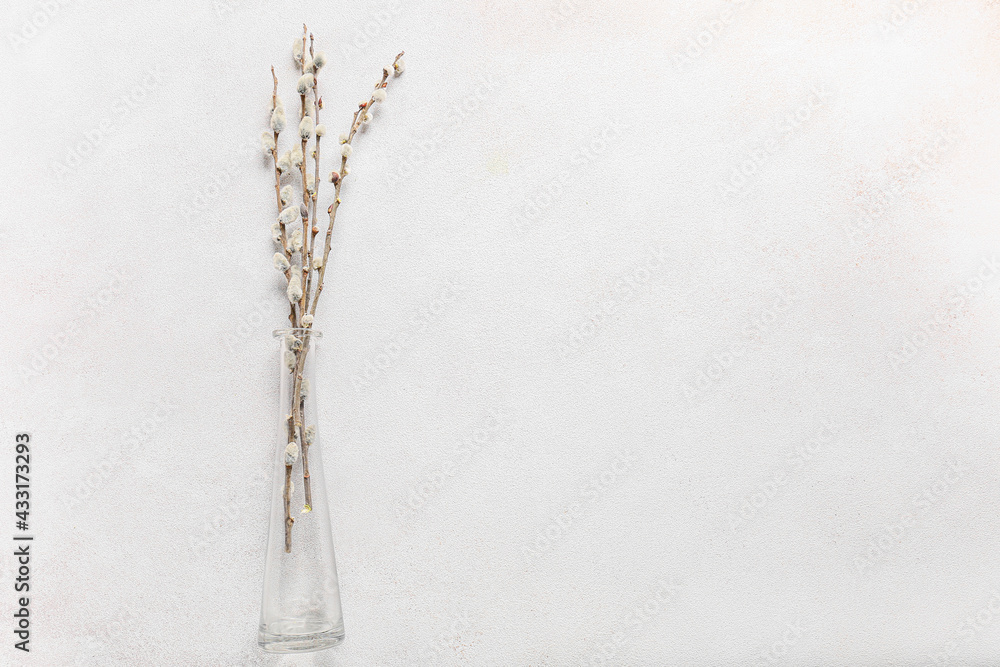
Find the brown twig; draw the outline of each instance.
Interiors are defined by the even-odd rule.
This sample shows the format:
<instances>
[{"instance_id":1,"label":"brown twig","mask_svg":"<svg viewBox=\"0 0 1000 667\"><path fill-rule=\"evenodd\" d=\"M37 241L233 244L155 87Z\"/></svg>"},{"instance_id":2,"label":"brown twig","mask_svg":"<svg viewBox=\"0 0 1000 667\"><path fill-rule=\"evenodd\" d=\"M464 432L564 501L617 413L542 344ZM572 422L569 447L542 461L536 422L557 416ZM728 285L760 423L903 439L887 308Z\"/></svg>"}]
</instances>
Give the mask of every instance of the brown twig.
<instances>
[{"instance_id":1,"label":"brown twig","mask_svg":"<svg viewBox=\"0 0 1000 667\"><path fill-rule=\"evenodd\" d=\"M303 513L307 513L312 511L311 481L308 465L308 450L309 444L305 435L306 428L300 420L298 427L298 432L302 457L304 495L305 497L304 502ZM302 350L302 364L304 369L305 360L308 350L310 336L306 334ZM304 407L305 399L303 396L298 404L300 417L304 412ZM301 391L301 375L300 377L300 393Z\"/></svg>"},{"instance_id":2,"label":"brown twig","mask_svg":"<svg viewBox=\"0 0 1000 667\"><path fill-rule=\"evenodd\" d=\"M309 332L307 329L303 335L302 347L297 352L296 362L294 370L294 379L292 397L292 405L293 425L295 434L293 437L299 445L303 460L303 472L304 486L309 485L306 444L304 435L305 427L303 421L303 402L301 394L303 376L310 338ZM305 491L306 497L303 512L311 511L311 490Z\"/></svg>"},{"instance_id":3,"label":"brown twig","mask_svg":"<svg viewBox=\"0 0 1000 667\"><path fill-rule=\"evenodd\" d=\"M304 303L308 305L311 292L312 278L312 265L315 247L315 237L319 230L316 224L316 205L320 184L320 135L315 133L313 154L314 162L314 181L313 192L308 198L310 229L306 230L304 224L304 234L310 241L308 258L304 260L305 285L304 290ZM300 425L299 432L301 444L304 503L303 511L309 513L312 509L311 478L309 470L308 450L309 446L305 436L304 425ZM319 126L318 112L321 107L321 99L318 94L318 68L314 68L313 77L313 113L314 129ZM309 33L309 53L311 58L315 58L313 34ZM309 339L307 335L302 352L302 370L304 371L305 360ZM304 409L304 400L299 405L300 414ZM311 323L302 323L307 328L311 328Z\"/></svg>"},{"instance_id":4,"label":"brown twig","mask_svg":"<svg viewBox=\"0 0 1000 667\"><path fill-rule=\"evenodd\" d=\"M285 548L286 553L290 553L291 547L291 532L294 521L291 515L290 504L290 484L292 467L286 465L285 486L283 492L284 504ZM273 130L274 146L271 150L274 168L276 200L279 213L282 209L280 178L281 173L277 165L277 144L279 136L279 132ZM280 238L283 254L289 262L289 269L283 271L287 282L291 277L290 252L287 245L287 236L285 224L279 218ZM277 78L272 65L271 70L273 81L272 104L272 115L277 105ZM296 309L294 304L290 304L289 321L293 327L297 325ZM294 437L294 432L290 424L288 424L289 437Z\"/></svg>"},{"instance_id":5,"label":"brown twig","mask_svg":"<svg viewBox=\"0 0 1000 667\"><path fill-rule=\"evenodd\" d=\"M291 517L290 506L290 498L292 467L291 465L285 465L285 477L283 495L283 499L285 518L285 552L290 554L291 548L291 529L295 519Z\"/></svg>"},{"instance_id":6,"label":"brown twig","mask_svg":"<svg viewBox=\"0 0 1000 667\"><path fill-rule=\"evenodd\" d=\"M317 306L318 300L323 288L329 253L331 249L332 233L337 211L341 202L340 197L341 188L346 176L345 171L348 157L342 156L340 172L340 177L335 186L335 198L328 210L329 216L329 223L326 231L323 258L319 273L316 290L311 307L307 311L309 315L314 315ZM354 136L364 118L362 111L366 113L375 102L374 93L367 102L359 105L359 109L355 112L350 132L347 139L346 144L351 144ZM391 74L389 68L384 68L381 80L376 84L375 89L386 88L388 79ZM405 52L400 52L393 61L393 68L403 56Z\"/></svg>"},{"instance_id":7,"label":"brown twig","mask_svg":"<svg viewBox=\"0 0 1000 667\"><path fill-rule=\"evenodd\" d=\"M308 484L307 456L305 444L301 390L309 338L307 334L300 349L296 351L296 360L291 405L296 440L303 455L303 469L305 501L305 511L311 511L311 488ZM301 136L302 162L299 166L301 178L303 214L302 222L303 245L300 253L301 263L301 277L303 288L299 303L299 312L305 315L308 295L305 288L308 281L308 275L311 270L311 258L309 242L311 238L310 225L309 204L311 203L307 185L308 168L306 159L307 155L308 139ZM306 42L308 31L304 23L302 42L303 55L300 61L300 73L305 74L305 64ZM307 93L301 93L300 98L302 119L306 118Z\"/></svg>"},{"instance_id":8,"label":"brown twig","mask_svg":"<svg viewBox=\"0 0 1000 667\"><path fill-rule=\"evenodd\" d=\"M274 147L270 150L273 160L273 166L275 178L275 188L278 211L282 210L283 206L280 192L281 188L280 181L281 173L277 165L278 160L277 151L277 146L279 135L277 131L273 131L274 143ZM285 224L279 220L281 239L282 251L290 264L291 255L287 248L287 242ZM277 91L278 81L272 65L271 70L273 81L272 106L272 114L277 106ZM289 320L292 326L296 326L296 313L294 305L290 305ZM288 281L292 273L290 268L283 273Z\"/></svg>"},{"instance_id":9,"label":"brown twig","mask_svg":"<svg viewBox=\"0 0 1000 667\"><path fill-rule=\"evenodd\" d=\"M300 138L302 154L302 162L299 166L301 181L303 204L304 209L302 219L303 243L300 255L302 260L301 277L303 288L298 310L304 314L307 305L305 287L307 274L309 270L308 261L310 257L309 250L309 242L310 236L308 232L310 223L308 206L309 198L307 183L307 150L308 138ZM300 61L300 72L305 75L305 53L307 34L307 27L303 23L303 56ZM307 96L304 92L300 95L301 109L301 115L300 120L305 117Z\"/></svg>"},{"instance_id":10,"label":"brown twig","mask_svg":"<svg viewBox=\"0 0 1000 667\"><path fill-rule=\"evenodd\" d=\"M316 208L321 180L320 175L320 147L321 137L316 133L313 152L314 162L314 190L310 199L310 215L311 227L309 231L310 243L310 262L306 270L307 278L305 288L305 302L308 306L311 291L312 277L312 262L315 252L315 238L318 232ZM313 83L314 119L314 128L320 126L318 112L322 107L322 99L318 94L318 69L315 70ZM313 36L310 32L310 57L314 59Z\"/></svg>"}]
</instances>

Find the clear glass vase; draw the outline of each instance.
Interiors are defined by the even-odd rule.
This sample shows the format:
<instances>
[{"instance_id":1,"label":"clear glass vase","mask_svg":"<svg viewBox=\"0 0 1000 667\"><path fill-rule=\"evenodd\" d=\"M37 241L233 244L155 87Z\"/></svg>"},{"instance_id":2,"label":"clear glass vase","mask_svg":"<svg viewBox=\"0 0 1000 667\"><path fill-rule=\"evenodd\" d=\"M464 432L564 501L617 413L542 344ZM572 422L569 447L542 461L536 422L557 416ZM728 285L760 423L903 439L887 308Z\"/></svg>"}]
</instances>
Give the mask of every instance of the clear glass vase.
<instances>
[{"instance_id":1,"label":"clear glass vase","mask_svg":"<svg viewBox=\"0 0 1000 667\"><path fill-rule=\"evenodd\" d=\"M343 640L344 629L329 510L324 480L321 447L318 439L313 376L321 333L311 329L283 329L273 332L279 343L280 401L271 509L265 568L258 642L265 651L282 653L316 651L334 646Z\"/></svg>"}]
</instances>

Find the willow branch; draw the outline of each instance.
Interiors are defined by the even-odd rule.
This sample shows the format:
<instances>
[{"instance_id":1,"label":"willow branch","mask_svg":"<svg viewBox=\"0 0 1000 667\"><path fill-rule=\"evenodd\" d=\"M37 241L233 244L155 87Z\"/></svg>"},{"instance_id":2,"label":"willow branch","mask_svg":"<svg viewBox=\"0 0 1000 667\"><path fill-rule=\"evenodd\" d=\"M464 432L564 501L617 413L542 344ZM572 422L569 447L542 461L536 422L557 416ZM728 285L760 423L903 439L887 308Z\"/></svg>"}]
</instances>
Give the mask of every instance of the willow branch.
<instances>
[{"instance_id":1,"label":"willow branch","mask_svg":"<svg viewBox=\"0 0 1000 667\"><path fill-rule=\"evenodd\" d=\"M340 176L336 183L334 203L328 208L329 222L326 231L323 258L318 277L316 291L312 304L308 311L309 315L314 315L324 285L325 277L332 240L332 233L337 211L341 202L340 197L341 188L346 177L347 156L342 154ZM372 95L368 101L361 103L352 120L351 129L345 143L350 145L367 112L373 105L375 101L374 90ZM375 86L375 90L386 88L390 72L388 68L383 68L383 73L381 79ZM400 52L393 61L394 70L405 52Z\"/></svg>"},{"instance_id":2,"label":"willow branch","mask_svg":"<svg viewBox=\"0 0 1000 667\"><path fill-rule=\"evenodd\" d=\"M280 181L281 173L277 165L278 159L277 148L279 132L273 131L274 142L274 146L270 151L272 156L275 181L275 189L277 206L279 213L283 207L281 199L280 188L281 190ZM290 261L291 255L287 248L287 242L285 225L279 218L280 234L282 249L286 259ZM277 91L278 81L272 65L271 70L273 81L272 104L272 114L277 104ZM296 313L294 305L290 305L289 320L293 327L296 323ZM284 272L286 282L290 279L291 273L290 268Z\"/></svg>"},{"instance_id":3,"label":"willow branch","mask_svg":"<svg viewBox=\"0 0 1000 667\"><path fill-rule=\"evenodd\" d=\"M314 162L314 189L310 199L310 215L311 227L309 235L310 239L310 245L309 262L306 267L305 302L308 306L311 293L312 279L312 264L315 253L315 238L319 231L316 208L321 180L320 175L320 147L321 137L317 130L315 137L313 154ZM318 113L322 106L322 99L318 94L318 79L319 69L315 68L313 83L314 117L314 124L317 129L320 125ZM315 57L313 46L313 36L310 32L310 57Z\"/></svg>"},{"instance_id":4,"label":"willow branch","mask_svg":"<svg viewBox=\"0 0 1000 667\"><path fill-rule=\"evenodd\" d=\"M285 465L285 477L283 493L283 499L285 518L285 552L290 554L291 548L291 531L294 520L291 516L290 509L291 481L292 469L292 465Z\"/></svg>"},{"instance_id":5,"label":"willow branch","mask_svg":"<svg viewBox=\"0 0 1000 667\"><path fill-rule=\"evenodd\" d=\"M305 502L303 512L307 513L311 511L311 487L308 469L307 456L308 445L305 438L304 411L304 401L302 395L302 383L304 375L305 364L311 338L308 329L301 334L303 338L301 348L297 351L294 369L292 397L292 418L293 438L298 444L303 460L303 473Z\"/></svg>"},{"instance_id":6,"label":"willow branch","mask_svg":"<svg viewBox=\"0 0 1000 667\"><path fill-rule=\"evenodd\" d=\"M307 185L308 164L306 160L308 147L308 137L300 136L300 142L302 153L302 161L299 167L301 177L302 199L302 247L300 253L301 265L300 272L303 289L299 301L299 312L305 315L308 297L305 287L307 283L311 260L310 249L310 198ZM293 419L293 438L298 444L303 456L304 479L308 480L305 446L302 401L302 381L308 347L308 336L304 336L304 342L296 352L293 388L291 396L291 411ZM306 73L305 61L306 43L308 33L307 26L303 23L302 49L303 55L299 60L301 75ZM300 94L300 119L306 118L307 91ZM306 495L305 507L307 512L311 507L311 488L303 488Z\"/></svg>"},{"instance_id":7,"label":"willow branch","mask_svg":"<svg viewBox=\"0 0 1000 667\"><path fill-rule=\"evenodd\" d=\"M301 181L303 204L302 226L303 246L300 253L302 261L301 278L303 286L302 295L299 302L299 312L305 314L307 305L305 287L308 269L309 251L309 242L310 238L309 229L310 222L309 215L309 197L307 185L307 175L308 169L306 161L308 138L301 137L302 162L299 166ZM301 109L300 120L306 116L306 99L307 95L304 93L300 95ZM303 54L305 53L307 34L307 26L303 24ZM305 75L305 59L304 54L300 61L300 71Z\"/></svg>"}]
</instances>

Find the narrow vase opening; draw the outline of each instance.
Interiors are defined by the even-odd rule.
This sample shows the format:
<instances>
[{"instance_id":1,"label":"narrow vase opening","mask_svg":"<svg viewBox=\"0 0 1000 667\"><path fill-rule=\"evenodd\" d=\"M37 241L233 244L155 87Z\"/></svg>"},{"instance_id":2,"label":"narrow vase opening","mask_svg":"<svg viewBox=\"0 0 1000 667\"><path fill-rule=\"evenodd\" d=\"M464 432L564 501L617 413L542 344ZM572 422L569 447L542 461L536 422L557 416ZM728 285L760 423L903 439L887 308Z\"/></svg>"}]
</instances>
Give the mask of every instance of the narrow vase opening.
<instances>
[{"instance_id":1,"label":"narrow vase opening","mask_svg":"<svg viewBox=\"0 0 1000 667\"><path fill-rule=\"evenodd\" d=\"M276 338L291 334L301 336L306 336L317 339L322 338L323 334L321 330L310 328L283 328L272 331L272 336Z\"/></svg>"}]
</instances>

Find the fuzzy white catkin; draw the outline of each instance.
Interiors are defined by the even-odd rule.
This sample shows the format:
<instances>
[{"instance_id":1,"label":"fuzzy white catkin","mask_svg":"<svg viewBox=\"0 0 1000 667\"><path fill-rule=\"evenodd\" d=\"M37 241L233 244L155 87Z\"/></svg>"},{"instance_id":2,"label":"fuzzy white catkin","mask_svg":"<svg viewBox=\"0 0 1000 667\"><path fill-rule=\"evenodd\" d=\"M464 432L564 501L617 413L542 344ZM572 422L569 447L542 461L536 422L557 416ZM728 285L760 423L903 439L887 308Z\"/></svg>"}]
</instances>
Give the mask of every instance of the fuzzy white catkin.
<instances>
[{"instance_id":1,"label":"fuzzy white catkin","mask_svg":"<svg viewBox=\"0 0 1000 667\"><path fill-rule=\"evenodd\" d=\"M314 316L311 314L307 314L302 317L302 324L305 326L309 326L313 324L314 320Z\"/></svg>"},{"instance_id":2,"label":"fuzzy white catkin","mask_svg":"<svg viewBox=\"0 0 1000 667\"><path fill-rule=\"evenodd\" d=\"M290 224L299 218L299 208L296 204L283 209L279 215L279 222L286 224Z\"/></svg>"},{"instance_id":3,"label":"fuzzy white catkin","mask_svg":"<svg viewBox=\"0 0 1000 667\"><path fill-rule=\"evenodd\" d=\"M346 143L342 144L341 153L343 157L348 158L351 156L353 150L351 144Z\"/></svg>"},{"instance_id":4,"label":"fuzzy white catkin","mask_svg":"<svg viewBox=\"0 0 1000 667\"><path fill-rule=\"evenodd\" d=\"M372 122L373 118L373 117L371 113L366 113L364 117L363 122L364 124L368 124Z\"/></svg>"},{"instance_id":5,"label":"fuzzy white catkin","mask_svg":"<svg viewBox=\"0 0 1000 667\"><path fill-rule=\"evenodd\" d=\"M278 160L276 164L277 169L281 172L285 172L291 169L290 153L287 150Z\"/></svg>"},{"instance_id":6,"label":"fuzzy white catkin","mask_svg":"<svg viewBox=\"0 0 1000 667\"><path fill-rule=\"evenodd\" d=\"M303 39L295 39L293 42L292 52L295 60L298 61L302 58L303 54Z\"/></svg>"},{"instance_id":7,"label":"fuzzy white catkin","mask_svg":"<svg viewBox=\"0 0 1000 667\"><path fill-rule=\"evenodd\" d=\"M296 145L292 150L290 154L290 159L292 164L296 166L302 165L303 161L303 153L300 145Z\"/></svg>"},{"instance_id":8,"label":"fuzzy white catkin","mask_svg":"<svg viewBox=\"0 0 1000 667\"><path fill-rule=\"evenodd\" d=\"M294 195L293 189L291 185L286 185L281 189L280 193L281 201L283 205L287 205Z\"/></svg>"},{"instance_id":9,"label":"fuzzy white catkin","mask_svg":"<svg viewBox=\"0 0 1000 667\"><path fill-rule=\"evenodd\" d=\"M339 137L338 137L340 144L344 144L348 141L348 137L349 138L347 133L340 133Z\"/></svg>"},{"instance_id":10,"label":"fuzzy white catkin","mask_svg":"<svg viewBox=\"0 0 1000 667\"><path fill-rule=\"evenodd\" d=\"M275 95L274 98L274 108L283 110L284 112L284 106L280 96Z\"/></svg>"},{"instance_id":11,"label":"fuzzy white catkin","mask_svg":"<svg viewBox=\"0 0 1000 667\"><path fill-rule=\"evenodd\" d=\"M262 148L265 152L269 152L273 150L276 146L275 140L272 132L264 131L261 136L261 144Z\"/></svg>"},{"instance_id":12,"label":"fuzzy white catkin","mask_svg":"<svg viewBox=\"0 0 1000 667\"><path fill-rule=\"evenodd\" d=\"M278 270L283 272L288 270L290 268L290 264L288 260L283 253L278 252L273 255L273 261L274 267Z\"/></svg>"},{"instance_id":13,"label":"fuzzy white catkin","mask_svg":"<svg viewBox=\"0 0 1000 667\"><path fill-rule=\"evenodd\" d=\"M298 272L293 272L289 281L286 292L289 302L296 303L300 301L303 295L301 278Z\"/></svg>"},{"instance_id":14,"label":"fuzzy white catkin","mask_svg":"<svg viewBox=\"0 0 1000 667\"><path fill-rule=\"evenodd\" d=\"M314 62L312 58L308 58L310 59L305 60L304 67L304 71L311 72L315 71Z\"/></svg>"},{"instance_id":15,"label":"fuzzy white catkin","mask_svg":"<svg viewBox=\"0 0 1000 667\"><path fill-rule=\"evenodd\" d=\"M305 103L304 109L304 116L308 116L315 117L315 105L313 101L310 100Z\"/></svg>"},{"instance_id":16,"label":"fuzzy white catkin","mask_svg":"<svg viewBox=\"0 0 1000 667\"><path fill-rule=\"evenodd\" d=\"M284 359L286 367L289 371L293 371L295 367L296 363L296 356L293 352L286 350L284 354Z\"/></svg>"},{"instance_id":17,"label":"fuzzy white catkin","mask_svg":"<svg viewBox=\"0 0 1000 667\"><path fill-rule=\"evenodd\" d=\"M395 76L400 76L405 70L405 64L403 60L399 58L394 64L394 72Z\"/></svg>"},{"instance_id":18,"label":"fuzzy white catkin","mask_svg":"<svg viewBox=\"0 0 1000 667\"><path fill-rule=\"evenodd\" d=\"M314 77L311 73L306 73L299 78L296 85L296 90L300 95L304 95L313 85L315 81Z\"/></svg>"},{"instance_id":19,"label":"fuzzy white catkin","mask_svg":"<svg viewBox=\"0 0 1000 667\"><path fill-rule=\"evenodd\" d=\"M315 176L311 173L306 173L306 189L309 194L315 194Z\"/></svg>"},{"instance_id":20,"label":"fuzzy white catkin","mask_svg":"<svg viewBox=\"0 0 1000 667\"><path fill-rule=\"evenodd\" d=\"M286 344L289 350L295 352L299 351L302 347L302 341L294 335L286 335Z\"/></svg>"},{"instance_id":21,"label":"fuzzy white catkin","mask_svg":"<svg viewBox=\"0 0 1000 667\"><path fill-rule=\"evenodd\" d=\"M307 445L313 444L315 437L315 433L316 431L315 426L310 426L305 429L304 440Z\"/></svg>"},{"instance_id":22,"label":"fuzzy white catkin","mask_svg":"<svg viewBox=\"0 0 1000 667\"><path fill-rule=\"evenodd\" d=\"M292 234L289 240L289 247L291 252L297 252L301 250L303 242L302 229L296 229Z\"/></svg>"},{"instance_id":23,"label":"fuzzy white catkin","mask_svg":"<svg viewBox=\"0 0 1000 667\"><path fill-rule=\"evenodd\" d=\"M300 123L299 129L300 138L307 139L311 138L314 128L314 119L310 116L305 116Z\"/></svg>"},{"instance_id":24,"label":"fuzzy white catkin","mask_svg":"<svg viewBox=\"0 0 1000 667\"><path fill-rule=\"evenodd\" d=\"M285 465L290 466L294 464L298 457L298 445L294 442L289 442L285 449Z\"/></svg>"},{"instance_id":25,"label":"fuzzy white catkin","mask_svg":"<svg viewBox=\"0 0 1000 667\"><path fill-rule=\"evenodd\" d=\"M314 130L317 137L321 137L325 136L325 125L321 124L315 126L315 130Z\"/></svg>"},{"instance_id":26,"label":"fuzzy white catkin","mask_svg":"<svg viewBox=\"0 0 1000 667\"><path fill-rule=\"evenodd\" d=\"M272 112L270 124L273 131L280 133L285 129L287 123L284 112L282 109L277 108Z\"/></svg>"},{"instance_id":27,"label":"fuzzy white catkin","mask_svg":"<svg viewBox=\"0 0 1000 667\"><path fill-rule=\"evenodd\" d=\"M271 228L272 238L275 243L281 244L281 229L279 223L274 223Z\"/></svg>"},{"instance_id":28,"label":"fuzzy white catkin","mask_svg":"<svg viewBox=\"0 0 1000 667\"><path fill-rule=\"evenodd\" d=\"M373 96L374 100L380 103L386 101L386 93L385 89L379 88L374 91Z\"/></svg>"},{"instance_id":29,"label":"fuzzy white catkin","mask_svg":"<svg viewBox=\"0 0 1000 667\"><path fill-rule=\"evenodd\" d=\"M300 389L301 401L307 401L310 391L310 384L308 379L303 379L301 383Z\"/></svg>"},{"instance_id":30,"label":"fuzzy white catkin","mask_svg":"<svg viewBox=\"0 0 1000 667\"><path fill-rule=\"evenodd\" d=\"M323 265L323 261L322 257L315 257L313 260L313 269L317 270L321 269Z\"/></svg>"},{"instance_id":31,"label":"fuzzy white catkin","mask_svg":"<svg viewBox=\"0 0 1000 667\"><path fill-rule=\"evenodd\" d=\"M324 52L320 52L315 55L312 62L314 71L321 69L327 63L326 57Z\"/></svg>"}]
</instances>

